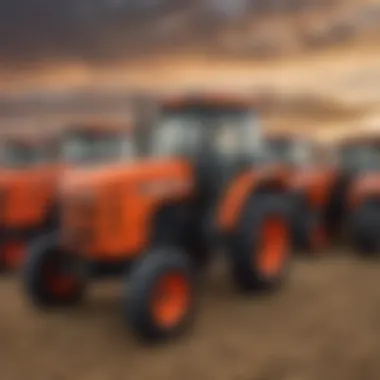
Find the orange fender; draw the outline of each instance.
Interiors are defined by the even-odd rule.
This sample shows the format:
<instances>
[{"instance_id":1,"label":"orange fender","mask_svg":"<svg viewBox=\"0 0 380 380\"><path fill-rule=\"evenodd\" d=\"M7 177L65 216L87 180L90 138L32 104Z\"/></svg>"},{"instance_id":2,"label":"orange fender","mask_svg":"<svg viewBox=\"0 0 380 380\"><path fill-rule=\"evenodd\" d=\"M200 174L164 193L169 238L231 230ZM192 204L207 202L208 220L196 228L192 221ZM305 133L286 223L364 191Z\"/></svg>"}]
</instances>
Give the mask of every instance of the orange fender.
<instances>
[{"instance_id":1,"label":"orange fender","mask_svg":"<svg viewBox=\"0 0 380 380\"><path fill-rule=\"evenodd\" d=\"M262 186L267 186L271 188L281 189L285 190L287 186L287 173L282 167L276 166L257 169L243 173L234 180L227 189L225 194L219 206L217 218L217 224L223 232L230 232L236 226L245 204L250 195L257 189Z\"/></svg>"},{"instance_id":2,"label":"orange fender","mask_svg":"<svg viewBox=\"0 0 380 380\"><path fill-rule=\"evenodd\" d=\"M310 206L313 208L319 209L326 206L336 179L336 175L335 171L318 168L303 170L295 174L292 178L289 185L291 191L301 192L306 195Z\"/></svg>"}]
</instances>

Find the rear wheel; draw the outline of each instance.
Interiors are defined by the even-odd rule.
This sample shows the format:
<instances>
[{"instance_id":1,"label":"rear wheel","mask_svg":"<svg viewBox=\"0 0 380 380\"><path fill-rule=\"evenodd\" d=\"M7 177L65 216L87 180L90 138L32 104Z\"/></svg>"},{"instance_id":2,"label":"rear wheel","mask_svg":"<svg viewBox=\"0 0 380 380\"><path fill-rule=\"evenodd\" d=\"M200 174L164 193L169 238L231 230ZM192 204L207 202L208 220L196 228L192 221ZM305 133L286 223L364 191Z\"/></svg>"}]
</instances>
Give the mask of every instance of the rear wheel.
<instances>
[{"instance_id":1,"label":"rear wheel","mask_svg":"<svg viewBox=\"0 0 380 380\"><path fill-rule=\"evenodd\" d=\"M232 239L229 254L231 261L232 276L234 282L240 290L247 291L272 289L280 285L287 271L290 257L291 241L290 221L289 220L286 199L280 196L272 195L256 195L247 205L239 225Z\"/></svg>"},{"instance_id":2,"label":"rear wheel","mask_svg":"<svg viewBox=\"0 0 380 380\"><path fill-rule=\"evenodd\" d=\"M167 340L183 333L191 324L193 320L195 301L195 289L194 274L190 260L185 254L178 251L167 251L160 249L148 254L132 268L127 280L125 304L125 315L127 323L138 338L147 342Z\"/></svg>"},{"instance_id":3,"label":"rear wheel","mask_svg":"<svg viewBox=\"0 0 380 380\"><path fill-rule=\"evenodd\" d=\"M32 245L27 260L25 268L25 278L24 278L27 295L38 307L48 307L70 305L80 300L83 294L85 283L84 279L75 268L69 255L61 250L58 245L55 235L48 235L39 237Z\"/></svg>"}]
</instances>

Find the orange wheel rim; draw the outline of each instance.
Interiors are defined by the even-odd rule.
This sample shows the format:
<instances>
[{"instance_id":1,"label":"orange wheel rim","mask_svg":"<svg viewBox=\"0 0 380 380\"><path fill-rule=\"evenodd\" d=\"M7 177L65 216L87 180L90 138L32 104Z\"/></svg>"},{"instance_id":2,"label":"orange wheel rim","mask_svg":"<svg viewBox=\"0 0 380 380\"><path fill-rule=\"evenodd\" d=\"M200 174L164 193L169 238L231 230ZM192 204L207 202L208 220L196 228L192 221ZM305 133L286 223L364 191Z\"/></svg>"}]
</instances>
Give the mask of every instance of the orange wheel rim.
<instances>
[{"instance_id":1,"label":"orange wheel rim","mask_svg":"<svg viewBox=\"0 0 380 380\"><path fill-rule=\"evenodd\" d=\"M179 323L186 316L190 303L190 285L187 279L183 274L177 273L170 273L161 277L156 285L152 300L152 310L153 318L158 325L164 328L171 328Z\"/></svg>"},{"instance_id":2,"label":"orange wheel rim","mask_svg":"<svg viewBox=\"0 0 380 380\"><path fill-rule=\"evenodd\" d=\"M70 294L75 288L77 284L76 280L74 277L70 276L62 276L54 277L52 276L49 280L49 287L53 294L57 295L58 296L65 296Z\"/></svg>"},{"instance_id":3,"label":"orange wheel rim","mask_svg":"<svg viewBox=\"0 0 380 380\"><path fill-rule=\"evenodd\" d=\"M73 275L69 273L65 273L60 270L60 268L57 268L54 262L46 263L45 269L44 267L43 272L43 280L48 290L54 295L60 297L64 297L68 295L73 291L74 291L78 284L77 278Z\"/></svg>"},{"instance_id":4,"label":"orange wheel rim","mask_svg":"<svg viewBox=\"0 0 380 380\"><path fill-rule=\"evenodd\" d=\"M284 221L279 218L269 218L263 225L261 235L261 244L258 257L258 267L261 273L265 276L272 276L278 274L283 268L287 253L288 243L288 229Z\"/></svg>"},{"instance_id":5,"label":"orange wheel rim","mask_svg":"<svg viewBox=\"0 0 380 380\"><path fill-rule=\"evenodd\" d=\"M22 264L24 260L25 256L25 245L21 243L17 242L10 242L5 244L2 248L3 252L3 259L6 267L10 269L15 269L19 268Z\"/></svg>"}]
</instances>

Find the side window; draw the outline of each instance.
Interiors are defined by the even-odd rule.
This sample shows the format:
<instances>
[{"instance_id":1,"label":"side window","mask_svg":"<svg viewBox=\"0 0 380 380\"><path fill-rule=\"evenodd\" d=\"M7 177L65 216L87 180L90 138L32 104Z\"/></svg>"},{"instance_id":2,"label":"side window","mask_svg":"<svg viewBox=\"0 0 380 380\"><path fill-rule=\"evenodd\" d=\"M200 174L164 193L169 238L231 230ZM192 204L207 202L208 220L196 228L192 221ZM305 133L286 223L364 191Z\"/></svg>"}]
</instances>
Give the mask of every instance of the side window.
<instances>
[{"instance_id":1,"label":"side window","mask_svg":"<svg viewBox=\"0 0 380 380\"><path fill-rule=\"evenodd\" d=\"M182 137L180 132L181 128L180 124L181 121L173 118L168 120L166 119L153 131L152 148L152 152L153 156L159 156L172 155L178 153L178 148L181 144Z\"/></svg>"},{"instance_id":2,"label":"side window","mask_svg":"<svg viewBox=\"0 0 380 380\"><path fill-rule=\"evenodd\" d=\"M302 166L307 166L311 164L312 163L311 150L311 146L307 143L300 141L302 142L298 142L293 146L292 153L292 160L296 163Z\"/></svg>"},{"instance_id":3,"label":"side window","mask_svg":"<svg viewBox=\"0 0 380 380\"><path fill-rule=\"evenodd\" d=\"M122 136L120 142L121 148L121 154L124 160L129 160L136 156L138 152L138 150L135 145L134 142L130 136Z\"/></svg>"},{"instance_id":4,"label":"side window","mask_svg":"<svg viewBox=\"0 0 380 380\"><path fill-rule=\"evenodd\" d=\"M64 140L62 150L62 154L64 159L75 162L79 162L85 159L89 154L90 147L88 142L86 142L84 138L77 136L68 136L68 138Z\"/></svg>"},{"instance_id":5,"label":"side window","mask_svg":"<svg viewBox=\"0 0 380 380\"><path fill-rule=\"evenodd\" d=\"M197 154L199 150L203 143L203 129L200 123L198 122L194 122L192 126L187 128L184 134L183 133L184 143L184 153L188 155L193 156Z\"/></svg>"},{"instance_id":6,"label":"side window","mask_svg":"<svg viewBox=\"0 0 380 380\"><path fill-rule=\"evenodd\" d=\"M191 155L196 154L197 150L201 143L202 139L202 126L198 119L189 119L185 120L181 117L177 118L165 118L153 133L152 146L152 152L153 156Z\"/></svg>"},{"instance_id":7,"label":"side window","mask_svg":"<svg viewBox=\"0 0 380 380\"><path fill-rule=\"evenodd\" d=\"M261 127L260 123L258 118L251 114L245 118L243 127L242 140L243 138L242 144L243 152L248 156L253 156L260 157L263 153L265 144L263 139Z\"/></svg>"},{"instance_id":8,"label":"side window","mask_svg":"<svg viewBox=\"0 0 380 380\"><path fill-rule=\"evenodd\" d=\"M236 126L232 124L227 120L218 128L215 138L215 146L218 153L224 156L229 157L233 157L237 155L241 150L241 142L239 137L239 131Z\"/></svg>"}]
</instances>

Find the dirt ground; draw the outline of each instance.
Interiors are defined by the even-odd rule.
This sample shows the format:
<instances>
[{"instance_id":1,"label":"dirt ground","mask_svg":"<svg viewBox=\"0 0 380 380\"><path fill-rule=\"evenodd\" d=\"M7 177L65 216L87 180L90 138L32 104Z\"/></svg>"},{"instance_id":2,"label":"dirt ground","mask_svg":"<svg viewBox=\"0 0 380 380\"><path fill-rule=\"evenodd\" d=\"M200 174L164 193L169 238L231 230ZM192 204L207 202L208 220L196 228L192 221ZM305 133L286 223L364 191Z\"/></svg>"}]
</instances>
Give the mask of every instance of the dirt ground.
<instances>
[{"instance_id":1,"label":"dirt ground","mask_svg":"<svg viewBox=\"0 0 380 380\"><path fill-rule=\"evenodd\" d=\"M150 380L207 379L230 380L378 380L380 372L380 292L379 263L361 260L346 252L327 254L317 259L297 259L287 285L278 293L271 296L248 298L237 295L231 288L224 265L213 267L205 282L197 324L189 336L165 346L149 348L138 345L124 329L120 311L121 287L119 283L94 284L83 305L77 309L42 314L31 308L23 298L17 277L1 278L0 283L0 296L3 304L0 310L0 358L1 378L5 380L106 380L133 379Z\"/></svg>"}]
</instances>

